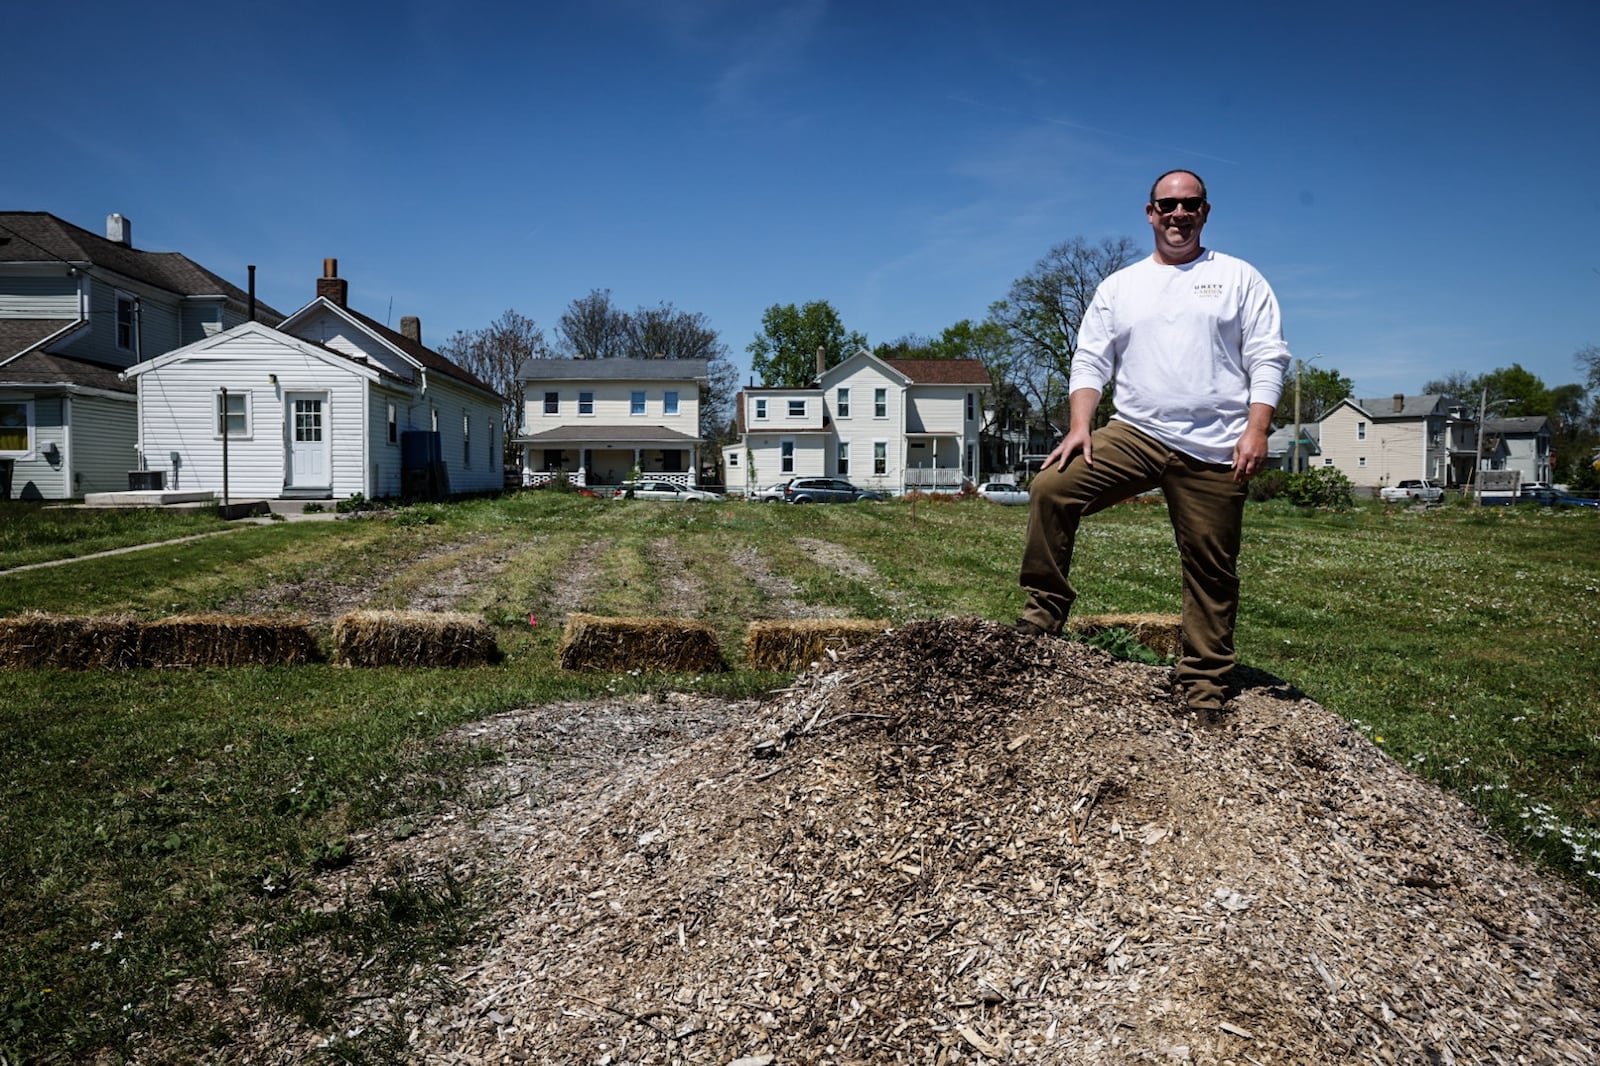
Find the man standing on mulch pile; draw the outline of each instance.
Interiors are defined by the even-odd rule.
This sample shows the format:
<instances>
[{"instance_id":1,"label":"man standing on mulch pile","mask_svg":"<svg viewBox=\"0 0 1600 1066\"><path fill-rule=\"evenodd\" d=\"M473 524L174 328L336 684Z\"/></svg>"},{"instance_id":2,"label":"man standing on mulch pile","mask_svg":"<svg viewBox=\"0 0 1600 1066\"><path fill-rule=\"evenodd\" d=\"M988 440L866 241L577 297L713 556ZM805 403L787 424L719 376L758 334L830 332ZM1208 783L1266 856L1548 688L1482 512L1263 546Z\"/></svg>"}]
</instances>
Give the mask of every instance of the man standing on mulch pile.
<instances>
[{"instance_id":1,"label":"man standing on mulch pile","mask_svg":"<svg viewBox=\"0 0 1600 1066\"><path fill-rule=\"evenodd\" d=\"M1247 482L1267 460L1267 439L1289 357L1276 298L1265 279L1247 262L1201 247L1201 234L1211 210L1203 181L1189 170L1173 170L1156 180L1145 209L1154 237L1154 254L1111 275L1100 285L1082 322L1070 373L1070 427L1031 485L1030 519L1019 581L1028 597L1016 629L1029 636L1059 632L1076 597L1068 576L1080 517L1156 487L1165 496L1182 564L1183 651L1175 672L1188 707L1206 724L1215 720L1225 701L1225 680L1235 663L1234 632L1239 586L1237 569ZM1108 425L1091 433L1093 415L1107 382L1113 383L1115 413Z\"/></svg>"}]
</instances>

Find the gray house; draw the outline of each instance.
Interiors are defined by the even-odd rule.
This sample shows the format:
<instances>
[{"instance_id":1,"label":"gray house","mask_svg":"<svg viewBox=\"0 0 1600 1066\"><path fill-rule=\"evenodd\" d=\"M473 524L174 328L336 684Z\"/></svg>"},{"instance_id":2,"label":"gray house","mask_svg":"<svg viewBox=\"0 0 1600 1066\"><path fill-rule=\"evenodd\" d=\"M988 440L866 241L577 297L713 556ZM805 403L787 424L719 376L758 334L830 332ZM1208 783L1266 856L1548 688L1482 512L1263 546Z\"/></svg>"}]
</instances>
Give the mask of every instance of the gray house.
<instances>
[{"instance_id":1,"label":"gray house","mask_svg":"<svg viewBox=\"0 0 1600 1066\"><path fill-rule=\"evenodd\" d=\"M104 237L44 212L0 212L0 494L19 499L58 500L129 488L128 472L141 466L136 449L136 398L133 384L118 377L124 369L245 322L251 315L252 296L179 253L142 251L133 246L131 222L119 214L109 215ZM275 325L284 317L270 306L254 304L256 320Z\"/></svg>"}]
</instances>

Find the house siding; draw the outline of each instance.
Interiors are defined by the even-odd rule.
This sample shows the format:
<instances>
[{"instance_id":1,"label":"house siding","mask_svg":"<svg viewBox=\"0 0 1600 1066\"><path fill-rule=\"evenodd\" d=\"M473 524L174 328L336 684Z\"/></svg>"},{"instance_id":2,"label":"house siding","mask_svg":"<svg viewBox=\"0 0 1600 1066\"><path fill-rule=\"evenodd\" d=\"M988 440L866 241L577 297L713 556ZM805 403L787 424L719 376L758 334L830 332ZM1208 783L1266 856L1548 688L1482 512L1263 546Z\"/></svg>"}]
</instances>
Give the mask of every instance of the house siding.
<instances>
[{"instance_id":1,"label":"house siding","mask_svg":"<svg viewBox=\"0 0 1600 1066\"><path fill-rule=\"evenodd\" d=\"M76 279L60 276L8 275L0 287L0 318L33 319L69 319L78 317L80 306L79 287Z\"/></svg>"},{"instance_id":2,"label":"house siding","mask_svg":"<svg viewBox=\"0 0 1600 1066\"><path fill-rule=\"evenodd\" d=\"M169 490L223 492L222 443L215 430L215 396L219 387L248 394L249 437L228 440L228 487L230 498L277 497L285 490L287 446L285 393L326 393L325 430L329 440L329 477L332 496L346 497L365 490L363 423L365 380L263 335L233 338L223 351L198 353L138 377L141 445L147 468L166 470Z\"/></svg>"},{"instance_id":3,"label":"house siding","mask_svg":"<svg viewBox=\"0 0 1600 1066\"><path fill-rule=\"evenodd\" d=\"M71 441L73 496L81 497L89 493L120 491L128 489L128 471L136 468L136 405L132 396L123 401L99 396L75 396L67 399L68 429Z\"/></svg>"},{"instance_id":4,"label":"house siding","mask_svg":"<svg viewBox=\"0 0 1600 1066\"><path fill-rule=\"evenodd\" d=\"M76 335L60 349L64 354L113 366L126 368L141 360L149 360L180 346L179 306L175 298L151 287L132 283L122 285L91 279L86 282L88 294L89 328ZM116 304L119 291L134 296L139 300L137 345L133 351L118 348L116 342Z\"/></svg>"},{"instance_id":5,"label":"house siding","mask_svg":"<svg viewBox=\"0 0 1600 1066\"><path fill-rule=\"evenodd\" d=\"M562 426L579 427L637 424L656 425L693 437L699 434L699 388L696 382L631 381L579 382L568 380L549 382L530 379L525 381L523 433L531 435ZM595 401L593 415L578 415L579 392L593 392ZM679 413L675 416L664 415L664 396L669 390L679 393ZM631 415L631 393L642 389L647 396L644 415ZM559 410L554 414L545 414L544 392L557 392Z\"/></svg>"},{"instance_id":6,"label":"house siding","mask_svg":"<svg viewBox=\"0 0 1600 1066\"><path fill-rule=\"evenodd\" d=\"M408 380L413 379L417 372L412 364L394 352L386 343L352 326L349 321L329 310L325 309L311 315L295 325L293 332L298 337L320 344L347 355L363 357L397 377Z\"/></svg>"},{"instance_id":7,"label":"house siding","mask_svg":"<svg viewBox=\"0 0 1600 1066\"><path fill-rule=\"evenodd\" d=\"M66 461L58 461L53 464L46 458L51 444L56 446L59 456L67 455L68 436L64 424L64 398L59 396L19 394L8 398L32 400L34 421L31 458L14 460L11 498L27 500L63 499L68 497L67 482L68 473Z\"/></svg>"},{"instance_id":8,"label":"house siding","mask_svg":"<svg viewBox=\"0 0 1600 1066\"><path fill-rule=\"evenodd\" d=\"M474 493L499 490L504 486L502 443L499 430L501 406L484 401L478 393L457 386L443 375L435 373L429 376L430 386L412 417L421 417L421 428L428 429L432 409L438 410L441 455L449 471L451 493ZM463 415L471 420L470 454L463 463ZM494 454L490 454L488 426L492 417L497 430L494 436Z\"/></svg>"}]
</instances>

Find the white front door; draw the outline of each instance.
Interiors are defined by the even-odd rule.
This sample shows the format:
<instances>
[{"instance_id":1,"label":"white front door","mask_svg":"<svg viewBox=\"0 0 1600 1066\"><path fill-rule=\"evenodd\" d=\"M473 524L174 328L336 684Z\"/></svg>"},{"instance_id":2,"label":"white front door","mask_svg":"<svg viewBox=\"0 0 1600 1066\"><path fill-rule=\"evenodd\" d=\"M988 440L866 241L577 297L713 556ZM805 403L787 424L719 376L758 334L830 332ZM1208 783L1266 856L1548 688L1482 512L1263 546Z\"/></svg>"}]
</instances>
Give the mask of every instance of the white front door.
<instances>
[{"instance_id":1,"label":"white front door","mask_svg":"<svg viewBox=\"0 0 1600 1066\"><path fill-rule=\"evenodd\" d=\"M287 393L285 397L289 447L289 477L287 489L326 489L331 487L326 393Z\"/></svg>"}]
</instances>

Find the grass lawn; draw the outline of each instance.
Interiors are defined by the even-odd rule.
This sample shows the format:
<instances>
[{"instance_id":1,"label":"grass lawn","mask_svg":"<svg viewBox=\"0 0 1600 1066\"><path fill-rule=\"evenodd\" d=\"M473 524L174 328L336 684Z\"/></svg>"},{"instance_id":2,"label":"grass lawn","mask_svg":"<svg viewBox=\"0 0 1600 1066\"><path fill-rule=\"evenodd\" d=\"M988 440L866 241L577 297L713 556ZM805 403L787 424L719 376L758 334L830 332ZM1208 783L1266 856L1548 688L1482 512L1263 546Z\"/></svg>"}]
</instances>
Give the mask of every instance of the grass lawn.
<instances>
[{"instance_id":1,"label":"grass lawn","mask_svg":"<svg viewBox=\"0 0 1600 1066\"><path fill-rule=\"evenodd\" d=\"M497 630L505 662L482 670L351 671L327 667L103 673L0 671L0 1062L116 1061L161 1037L175 1061L193 1061L229 1039L223 1020L190 1010L185 988L227 981L225 943L236 934L268 948L336 930L402 991L471 932L493 886L426 882L401 869L365 896L325 898L313 875L349 862L363 832L422 824L493 752L435 742L451 728L495 712L558 700L677 688L743 698L783 685L786 678L740 670L698 677L566 676L553 665L564 613L685 615L710 621L734 659L745 622L802 607L901 621L958 614L1010 621L1021 603L1014 579L1026 513L977 501L813 507L616 502L529 492L502 500L410 508L385 519L265 525L135 553L0 575L0 616L29 610L145 616L236 607L284 587L362 606L398 606L457 571L455 607L481 613ZM1600 516L1524 508L1305 514L1277 504L1252 505L1247 516L1240 659L1286 679L1359 726L1403 764L1460 792L1526 853L1600 897L1600 664L1592 636L1600 630ZM1164 507L1132 502L1087 521L1075 570L1083 612L1178 610L1177 564ZM0 533L0 568L222 527L208 517L8 509ZM338 1018L339 974L309 973L276 989L262 1008L319 1027ZM384 1061L386 1045L374 1037L367 1061Z\"/></svg>"}]
</instances>

